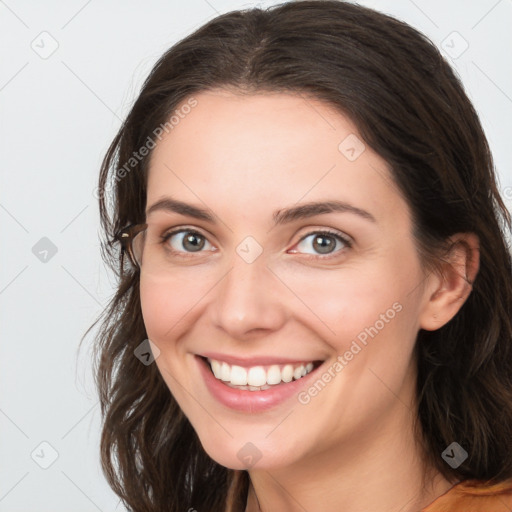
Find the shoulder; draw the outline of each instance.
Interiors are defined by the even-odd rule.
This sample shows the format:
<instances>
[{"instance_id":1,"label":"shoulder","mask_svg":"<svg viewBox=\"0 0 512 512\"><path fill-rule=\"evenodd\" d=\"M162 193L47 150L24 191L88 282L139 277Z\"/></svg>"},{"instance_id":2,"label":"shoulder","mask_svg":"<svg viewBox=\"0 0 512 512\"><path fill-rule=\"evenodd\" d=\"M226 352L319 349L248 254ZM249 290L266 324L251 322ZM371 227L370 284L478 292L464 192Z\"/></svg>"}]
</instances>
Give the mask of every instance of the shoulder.
<instances>
[{"instance_id":1,"label":"shoulder","mask_svg":"<svg viewBox=\"0 0 512 512\"><path fill-rule=\"evenodd\" d=\"M476 480L466 480L454 486L428 506L420 512L502 512L505 510L512 510L512 478L498 484L491 485L485 482Z\"/></svg>"}]
</instances>

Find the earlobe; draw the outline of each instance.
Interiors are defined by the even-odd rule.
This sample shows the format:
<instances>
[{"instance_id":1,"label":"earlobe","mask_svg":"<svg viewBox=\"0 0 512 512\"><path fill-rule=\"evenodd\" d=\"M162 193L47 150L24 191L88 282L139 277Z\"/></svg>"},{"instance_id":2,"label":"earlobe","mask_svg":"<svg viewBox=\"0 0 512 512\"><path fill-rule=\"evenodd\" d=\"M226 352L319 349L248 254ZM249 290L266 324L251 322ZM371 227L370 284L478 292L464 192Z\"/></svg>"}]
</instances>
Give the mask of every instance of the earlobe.
<instances>
[{"instance_id":1,"label":"earlobe","mask_svg":"<svg viewBox=\"0 0 512 512\"><path fill-rule=\"evenodd\" d=\"M439 267L439 273L432 277L433 291L431 287L426 287L425 305L419 319L421 328L427 330L437 330L449 322L459 311L472 291L473 284L479 269L479 239L474 233L459 233L450 237L451 243L450 248L440 262Z\"/></svg>"}]
</instances>

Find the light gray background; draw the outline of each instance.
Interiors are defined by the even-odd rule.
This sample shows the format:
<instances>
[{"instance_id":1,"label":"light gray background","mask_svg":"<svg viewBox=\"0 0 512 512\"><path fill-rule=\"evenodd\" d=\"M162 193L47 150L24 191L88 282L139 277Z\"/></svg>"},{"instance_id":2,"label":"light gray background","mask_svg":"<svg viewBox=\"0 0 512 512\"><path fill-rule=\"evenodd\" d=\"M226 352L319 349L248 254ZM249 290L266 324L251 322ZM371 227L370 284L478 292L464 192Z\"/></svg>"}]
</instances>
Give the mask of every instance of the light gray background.
<instances>
[{"instance_id":1,"label":"light gray background","mask_svg":"<svg viewBox=\"0 0 512 512\"><path fill-rule=\"evenodd\" d=\"M79 355L77 349L81 337L112 295L113 278L104 270L99 251L97 203L93 194L102 157L154 62L168 47L219 13L252 5L269 6L280 2L249 3L233 0L147 1L96 0L48 1L0 0L0 128L1 160L0 217L1 228L0 303L1 327L0 377L0 511L65 512L124 510L105 482L99 464L100 411L91 374L90 337ZM512 80L510 61L512 37L512 0L373 0L360 3L394 15L417 27L448 52L479 113L491 145L508 205L512 204L511 142ZM58 250L44 255L46 236Z\"/></svg>"}]
</instances>

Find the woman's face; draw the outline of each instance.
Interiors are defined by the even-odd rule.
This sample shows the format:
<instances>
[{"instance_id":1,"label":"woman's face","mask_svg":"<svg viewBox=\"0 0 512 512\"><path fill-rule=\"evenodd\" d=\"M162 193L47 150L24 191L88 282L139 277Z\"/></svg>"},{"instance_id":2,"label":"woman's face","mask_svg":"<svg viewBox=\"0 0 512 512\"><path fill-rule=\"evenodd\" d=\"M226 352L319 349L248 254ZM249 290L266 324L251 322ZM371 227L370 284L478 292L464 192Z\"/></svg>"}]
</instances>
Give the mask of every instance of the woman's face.
<instances>
[{"instance_id":1,"label":"woman's face","mask_svg":"<svg viewBox=\"0 0 512 512\"><path fill-rule=\"evenodd\" d=\"M291 94L236 95L221 90L195 95L194 107L183 109L168 134L159 141L151 157L147 195L148 229L140 282L142 309L148 336L160 352L156 360L161 375L197 433L206 452L220 464L235 469L285 467L342 449L346 457L357 456L357 447L399 430L408 421L414 396L415 373L412 352L429 292L413 240L409 208L394 184L386 163L361 141L353 122L320 101ZM268 379L271 388L256 391L231 388L222 378L242 383L245 373L255 387ZM206 357L219 361L218 380L209 369ZM339 207L309 206L334 201ZM211 218L198 215L196 209L208 212ZM186 203L190 208L177 208L174 202ZM187 230L163 238L175 229ZM311 366L314 371L300 378Z\"/></svg>"}]
</instances>

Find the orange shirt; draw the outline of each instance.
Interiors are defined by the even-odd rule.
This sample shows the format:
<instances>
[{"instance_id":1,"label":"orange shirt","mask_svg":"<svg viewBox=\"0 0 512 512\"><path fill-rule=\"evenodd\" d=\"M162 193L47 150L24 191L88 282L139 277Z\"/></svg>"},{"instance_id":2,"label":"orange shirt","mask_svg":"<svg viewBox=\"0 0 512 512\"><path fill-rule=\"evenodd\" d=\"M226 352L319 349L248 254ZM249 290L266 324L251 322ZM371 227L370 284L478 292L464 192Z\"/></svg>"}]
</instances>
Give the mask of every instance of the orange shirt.
<instances>
[{"instance_id":1,"label":"orange shirt","mask_svg":"<svg viewBox=\"0 0 512 512\"><path fill-rule=\"evenodd\" d=\"M512 512L512 478L502 483L491 486L485 486L483 482L472 480L467 480L455 485L444 494L439 497L432 503L420 512Z\"/></svg>"}]
</instances>

